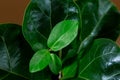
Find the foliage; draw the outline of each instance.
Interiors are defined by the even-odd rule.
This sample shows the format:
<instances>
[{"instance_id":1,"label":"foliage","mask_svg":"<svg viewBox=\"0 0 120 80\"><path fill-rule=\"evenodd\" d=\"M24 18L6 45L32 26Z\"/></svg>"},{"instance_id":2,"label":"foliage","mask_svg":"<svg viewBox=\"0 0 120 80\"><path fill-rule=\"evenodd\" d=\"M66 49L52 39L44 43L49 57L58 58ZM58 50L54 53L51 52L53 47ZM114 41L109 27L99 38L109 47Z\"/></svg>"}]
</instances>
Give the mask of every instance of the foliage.
<instances>
[{"instance_id":1,"label":"foliage","mask_svg":"<svg viewBox=\"0 0 120 80\"><path fill-rule=\"evenodd\" d=\"M24 39L21 32L21 27L19 25L13 24L0 24L0 80L29 80L30 78L30 74L28 68L29 68L28 64L33 52L32 50Z\"/></svg>"},{"instance_id":2,"label":"foliage","mask_svg":"<svg viewBox=\"0 0 120 80\"><path fill-rule=\"evenodd\" d=\"M120 55L119 48L113 41L115 41L119 33L119 23L120 15L117 10L115 6L108 0L54 0L32 0L29 5L26 11L26 12L23 25L23 32L24 36L35 52L38 52L47 49L48 52L39 53L40 56L37 58L34 56L32 57L30 64L30 67L33 67L36 71L40 71L41 70L41 66L44 66L43 71L46 66L49 70L54 73L51 75L58 76L55 78L64 79L72 79L76 78L88 80L95 80L99 78L99 80L113 79L117 79L119 74L120 70L118 67L120 66L119 61L119 59L118 59ZM53 57L49 60L48 60L47 55L56 55ZM47 62L40 62L38 61L42 59ZM46 55L46 58L41 56ZM36 58L34 62L32 59ZM110 68L112 71L109 73ZM52 63L47 61L50 61L52 60ZM48 65L49 65L49 69L47 66ZM44 80L43 78L40 79ZM34 54L37 55L37 53ZM43 75L46 76L48 75Z\"/></svg>"},{"instance_id":3,"label":"foliage","mask_svg":"<svg viewBox=\"0 0 120 80\"><path fill-rule=\"evenodd\" d=\"M117 9L111 1L107 0L31 0L26 10L23 23L22 34L19 25L11 24L2 24L0 28L0 72L0 79L3 80L41 80L111 80L115 79L116 80L120 79L120 49L115 42L119 34L120 30L120 14ZM29 74L28 69L30 72Z\"/></svg>"}]
</instances>

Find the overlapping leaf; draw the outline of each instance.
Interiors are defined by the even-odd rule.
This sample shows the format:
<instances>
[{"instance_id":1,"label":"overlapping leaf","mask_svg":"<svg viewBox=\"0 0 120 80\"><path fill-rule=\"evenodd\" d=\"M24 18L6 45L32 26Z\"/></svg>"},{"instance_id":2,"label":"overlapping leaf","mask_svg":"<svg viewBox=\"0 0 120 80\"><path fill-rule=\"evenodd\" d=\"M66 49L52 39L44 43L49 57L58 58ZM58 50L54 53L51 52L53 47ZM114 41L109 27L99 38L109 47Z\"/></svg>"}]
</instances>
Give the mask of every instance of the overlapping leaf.
<instances>
[{"instance_id":1,"label":"overlapping leaf","mask_svg":"<svg viewBox=\"0 0 120 80\"><path fill-rule=\"evenodd\" d=\"M46 47L46 41L50 32L54 25L55 25L59 22L65 19L78 19L77 14L78 11L77 10L75 6L73 1L71 0L51 0L53 1L49 0L32 0L29 5L27 9L24 17L23 26L23 33L25 38L31 46L34 49L32 50L38 51L36 50L42 49Z\"/></svg>"},{"instance_id":2,"label":"overlapping leaf","mask_svg":"<svg viewBox=\"0 0 120 80\"><path fill-rule=\"evenodd\" d=\"M48 50L44 49L42 50L40 50L35 53L30 61L30 72L33 72L31 73L36 72L43 70L49 63L51 59L50 52Z\"/></svg>"},{"instance_id":3,"label":"overlapping leaf","mask_svg":"<svg viewBox=\"0 0 120 80\"><path fill-rule=\"evenodd\" d=\"M78 43L74 43L74 45L77 45L77 47L72 46L72 49L74 49L72 55L66 58L65 60L73 55L77 54L75 53L80 53L80 58L81 56L81 55L84 51L87 52L81 57L84 57L82 61L81 62L82 67L79 68L81 69L78 80L79 78L80 80L84 79L83 80L85 79L83 78L93 80L94 78L95 80L102 79L104 80L109 79L119 79L119 76L115 74L115 76L114 77L114 72L118 74L119 74L119 68L118 70L119 65L118 62L117 62L108 68L104 69L103 59L100 58L102 57L94 58L92 56L93 61L86 69L82 68L85 67L88 62L89 65L89 61L87 62L84 62L88 59L89 59L88 55L93 55L90 52L94 52L95 46L93 49L93 46L90 50L90 51L86 51L84 50L89 50L89 49L85 48L92 45L88 45L95 39L93 38L108 38L114 40L116 40L116 38L118 35L117 31L116 33L118 27L120 16L113 4L109 1L111 0L31 0L31 1L26 11L23 23L23 33L25 38L31 46L35 52L39 50L47 47L47 42L48 36L54 26L59 22L66 19L77 19L79 23L79 32L81 32L77 35L80 36L76 38L76 40L81 40L76 42ZM64 77L70 78L73 77L71 73L67 72L67 68L66 71L64 68ZM70 50L71 50L71 44L70 46L65 49L67 50L63 50L63 54ZM110 48L106 45L103 46L99 48L101 48L101 51L107 48L109 49ZM104 41L113 45L114 46L116 46L113 42L109 41L103 40ZM41 76L41 78L44 74L44 80L47 72L43 71L43 74L39 76ZM112 59L115 57L119 56L116 52L113 57L113 58L110 57L108 58ZM95 54L96 55L102 54L102 52L99 52ZM94 65L97 70L93 70L94 68L93 69ZM110 73L109 72L110 69L114 71ZM81 44L78 50L78 46L78 45L81 43ZM104 55L102 58L106 59L106 57ZM96 74L91 72L96 72L94 71L98 71ZM99 41L98 39L94 44L96 44L96 42L100 42ZM100 43L101 45L98 44L99 46L103 45ZM71 69L69 66L68 67L68 69ZM117 49L119 48L115 47L117 51ZM113 55L112 53L108 55ZM98 63L102 63L102 65L101 65ZM112 69L115 67L117 69ZM98 72L100 72L99 76L98 73ZM98 64L98 66L96 65L94 64ZM99 70L103 70L103 72L101 71ZM50 75L47 74L49 77ZM68 64L70 64L69 61ZM97 76L98 78L95 77ZM102 73L102 77L101 75Z\"/></svg>"},{"instance_id":4,"label":"overlapping leaf","mask_svg":"<svg viewBox=\"0 0 120 80\"><path fill-rule=\"evenodd\" d=\"M82 42L78 51L78 52L81 56L81 52L79 51L84 51L89 45L93 40L95 38L108 38L113 40L117 40L116 39L119 34L117 31L118 27L119 28L118 24L119 26L120 15L117 10L115 6L113 5L111 1L107 0L88 0L80 1L82 0L77 0L76 3L78 5L80 18L80 41L82 41Z\"/></svg>"},{"instance_id":5,"label":"overlapping leaf","mask_svg":"<svg viewBox=\"0 0 120 80\"><path fill-rule=\"evenodd\" d=\"M120 74L120 48L112 41L108 39L99 39L95 40L89 51L86 52L86 54L80 62L80 68L79 77L84 78L82 79L95 80L111 80L115 79L116 80L120 78L119 76Z\"/></svg>"},{"instance_id":6,"label":"overlapping leaf","mask_svg":"<svg viewBox=\"0 0 120 80\"><path fill-rule=\"evenodd\" d=\"M50 70L55 74L59 74L60 71L62 67L62 63L60 59L57 55L53 54L51 54L51 59L49 65Z\"/></svg>"},{"instance_id":7,"label":"overlapping leaf","mask_svg":"<svg viewBox=\"0 0 120 80\"><path fill-rule=\"evenodd\" d=\"M116 35L115 34L115 29L118 27L119 23L120 15L117 10L117 9L113 4L111 1L107 0L84 0L80 1L82 0L77 0L76 2L79 7L80 11L79 14L82 16L80 17L81 25L80 23L81 29L81 33L80 38L82 41L87 37L90 35L95 36L97 36L99 32L102 30L104 32L103 34L107 33L106 34L106 35L109 39L108 35L109 36L108 34L111 34L109 33L114 32L112 36ZM104 31L107 30L109 28L110 28L112 29L106 32ZM105 37L102 34L100 34L98 35L102 35L101 37Z\"/></svg>"},{"instance_id":8,"label":"overlapping leaf","mask_svg":"<svg viewBox=\"0 0 120 80\"><path fill-rule=\"evenodd\" d=\"M47 43L49 48L54 51L57 51L69 45L76 37L78 33L78 21L74 20L65 20L61 22L56 25L51 32L51 33L48 39Z\"/></svg>"},{"instance_id":9,"label":"overlapping leaf","mask_svg":"<svg viewBox=\"0 0 120 80\"><path fill-rule=\"evenodd\" d=\"M73 78L74 77L75 77L77 70L77 62L76 61L74 62L68 66L65 67L65 69L64 67L62 71L63 75L62 79L64 80Z\"/></svg>"}]
</instances>

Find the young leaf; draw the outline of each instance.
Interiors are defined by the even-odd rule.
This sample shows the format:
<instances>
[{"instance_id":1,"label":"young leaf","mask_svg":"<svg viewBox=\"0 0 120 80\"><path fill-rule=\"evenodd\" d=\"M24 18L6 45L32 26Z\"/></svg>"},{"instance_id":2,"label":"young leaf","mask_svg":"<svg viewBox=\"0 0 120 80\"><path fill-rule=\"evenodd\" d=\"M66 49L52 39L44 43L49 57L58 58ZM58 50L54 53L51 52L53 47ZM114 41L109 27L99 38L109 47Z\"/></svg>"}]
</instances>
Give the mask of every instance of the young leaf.
<instances>
[{"instance_id":1,"label":"young leaf","mask_svg":"<svg viewBox=\"0 0 120 80\"><path fill-rule=\"evenodd\" d=\"M49 64L50 69L54 74L58 74L62 67L62 63L60 59L57 55L53 54L51 54L51 60Z\"/></svg>"},{"instance_id":2,"label":"young leaf","mask_svg":"<svg viewBox=\"0 0 120 80\"><path fill-rule=\"evenodd\" d=\"M50 47L53 51L57 51L65 47L71 43L77 35L78 29L78 21L74 20L66 20L62 21L55 26L51 32L50 37L49 35L48 42L47 42L49 49Z\"/></svg>"},{"instance_id":3,"label":"young leaf","mask_svg":"<svg viewBox=\"0 0 120 80\"><path fill-rule=\"evenodd\" d=\"M114 42L108 39L98 39L94 41L93 46L92 44L90 50L86 52L87 54L82 58L80 62L80 66L79 66L80 68L79 77L85 78L89 80L111 80L115 79L115 80L119 79L118 75L120 75L120 49Z\"/></svg>"},{"instance_id":4,"label":"young leaf","mask_svg":"<svg viewBox=\"0 0 120 80\"><path fill-rule=\"evenodd\" d=\"M51 30L54 26L56 24L61 21L65 19L79 19L77 18L78 16L78 12L76 6L72 6L74 5L74 2L72 0L68 1L70 0L31 0L29 5L26 10L23 23L22 31L25 38L28 42L34 51L36 51L40 49L44 49L42 48L47 47L46 42L47 44L47 39Z\"/></svg>"},{"instance_id":5,"label":"young leaf","mask_svg":"<svg viewBox=\"0 0 120 80\"><path fill-rule=\"evenodd\" d=\"M31 73L43 70L49 63L51 59L50 52L48 50L44 49L42 50L40 50L35 53L30 61L30 71Z\"/></svg>"},{"instance_id":6,"label":"young leaf","mask_svg":"<svg viewBox=\"0 0 120 80\"><path fill-rule=\"evenodd\" d=\"M75 60L72 64L66 67L62 70L63 78L63 80L70 79L68 78L73 78L75 76L77 68L77 62Z\"/></svg>"}]
</instances>

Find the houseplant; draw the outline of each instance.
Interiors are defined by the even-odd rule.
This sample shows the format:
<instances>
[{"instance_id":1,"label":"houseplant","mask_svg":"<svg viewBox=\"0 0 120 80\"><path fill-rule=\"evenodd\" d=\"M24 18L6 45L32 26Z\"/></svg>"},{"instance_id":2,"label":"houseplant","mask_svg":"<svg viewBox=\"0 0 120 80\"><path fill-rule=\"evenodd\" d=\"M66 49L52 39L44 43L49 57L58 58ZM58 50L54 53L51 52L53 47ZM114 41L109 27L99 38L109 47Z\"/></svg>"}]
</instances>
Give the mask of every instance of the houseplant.
<instances>
[{"instance_id":1,"label":"houseplant","mask_svg":"<svg viewBox=\"0 0 120 80\"><path fill-rule=\"evenodd\" d=\"M28 50L32 50L28 52L26 53L29 57L28 56L28 61L30 57L29 69L31 73L29 78L27 79L38 80L106 80L119 79L120 70L119 65L120 67L120 48L116 45L115 41L119 34L120 27L120 15L118 11L112 2L108 0L51 0L31 0L26 10L23 23L22 32L25 39L31 47L33 49L25 49ZM28 53L33 51L34 51L34 55L31 57Z\"/></svg>"},{"instance_id":2,"label":"houseplant","mask_svg":"<svg viewBox=\"0 0 120 80\"><path fill-rule=\"evenodd\" d=\"M119 33L119 23L120 15L117 10L116 8L111 1L107 0L55 0L49 1L51 0L31 0L31 1L26 11L22 29L23 33L24 36L35 52L35 53L33 57L30 62L30 71L33 72L37 72L43 70L43 73L45 77L46 78L46 66L50 65L49 66L50 71L49 76L53 75L57 77L56 78L60 77L60 79L66 79L70 80L71 79L73 80L78 77L81 79L96 80L117 79L119 72L119 68L117 68L119 65L119 59L117 58L119 55L119 47L112 41L115 41ZM52 63L49 58L50 54L52 57ZM75 24L74 20L79 22ZM116 54L118 56L112 56ZM51 79L51 77L47 77L49 79ZM45 55L45 54L49 56L43 56ZM114 62L114 59L118 59L116 60ZM109 73L110 69L112 71ZM46 58L46 61L42 61L45 60ZM69 26L69 28L66 27ZM62 63L62 68L61 66Z\"/></svg>"}]
</instances>

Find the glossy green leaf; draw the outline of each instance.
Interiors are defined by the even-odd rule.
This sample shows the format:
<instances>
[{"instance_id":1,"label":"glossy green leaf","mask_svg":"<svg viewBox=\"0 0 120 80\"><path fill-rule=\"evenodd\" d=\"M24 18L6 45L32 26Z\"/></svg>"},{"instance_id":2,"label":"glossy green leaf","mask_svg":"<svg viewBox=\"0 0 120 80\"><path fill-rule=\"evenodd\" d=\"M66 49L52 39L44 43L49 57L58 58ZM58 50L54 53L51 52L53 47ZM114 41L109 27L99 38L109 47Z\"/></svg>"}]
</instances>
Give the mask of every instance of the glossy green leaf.
<instances>
[{"instance_id":1,"label":"glossy green leaf","mask_svg":"<svg viewBox=\"0 0 120 80\"><path fill-rule=\"evenodd\" d=\"M44 49L42 50L40 50L35 53L30 61L30 72L33 72L31 73L43 70L49 63L51 59L50 52L48 50Z\"/></svg>"},{"instance_id":2,"label":"glossy green leaf","mask_svg":"<svg viewBox=\"0 0 120 80\"><path fill-rule=\"evenodd\" d=\"M76 42L72 44L72 43L67 46L64 47L62 51L62 58L64 71L62 80L87 80L87 77L82 76L83 72L82 75L81 73L79 78L75 77L76 72L75 69L77 68L77 64L76 63L75 67L71 65L71 61L76 62L77 59L80 59L86 57L87 54L88 56L89 51L89 47L91 50L92 42L97 38L108 38L114 40L116 40L116 38L118 35L119 27L120 15L117 10L115 6L112 4L110 0L31 0L26 10L23 23L22 31L25 38L30 45L34 51L36 51L47 48L47 43L48 37L51 31L58 22L65 20L77 20L79 25L78 35L77 36L74 40L76 40ZM42 71L38 72L36 73L38 73L36 77L32 76L32 79L35 80L57 80L58 78L59 77L51 73L51 71L43 69ZM85 60L89 59L87 56L80 65L85 65ZM119 79L119 75L118 74L115 78L111 78L114 79ZM107 71L105 74L109 74L114 72ZM68 73L72 71L70 70L73 70L73 73ZM94 78L90 78L90 80L94 80ZM91 71L91 75L90 76L93 74L91 70L89 72ZM76 54L80 54L78 55L76 57ZM71 66L72 66L72 68L68 68ZM86 72L86 75L89 76ZM45 67L48 69L50 68ZM113 70L117 71L116 69ZM94 50L91 51L94 52ZM98 70L97 68L96 72ZM48 78L46 76L47 74ZM98 77L97 80L99 79Z\"/></svg>"},{"instance_id":3,"label":"glossy green leaf","mask_svg":"<svg viewBox=\"0 0 120 80\"><path fill-rule=\"evenodd\" d=\"M97 36L101 30L101 29L104 30L108 30L106 29L111 28L111 30L109 30L106 34L107 37L111 37L109 35L112 31L114 34L114 35L111 36L115 36L115 31L115 30L118 26L120 18L119 15L120 17L120 15L117 10L117 9L110 0L86 0L82 1L84 0L81 1L77 0L76 2L80 9L79 14L81 15L80 19L81 23L80 21L81 25L80 23L81 28L81 32L80 39L83 40L90 35L95 36ZM100 34L101 36L103 35L101 34Z\"/></svg>"},{"instance_id":4,"label":"glossy green leaf","mask_svg":"<svg viewBox=\"0 0 120 80\"><path fill-rule=\"evenodd\" d=\"M78 31L78 22L75 20L67 20L63 21L57 24L53 29L50 34L49 39L48 37L48 42L47 43L49 48L54 51L57 51L65 47L71 43L77 35Z\"/></svg>"},{"instance_id":5,"label":"glossy green leaf","mask_svg":"<svg viewBox=\"0 0 120 80\"><path fill-rule=\"evenodd\" d=\"M80 77L90 80L114 80L112 79L118 80L120 77L119 78L120 72L120 48L112 41L108 39L96 39L91 47L89 51L87 51L85 56L80 60L80 66L79 64L80 69L79 76Z\"/></svg>"},{"instance_id":6,"label":"glossy green leaf","mask_svg":"<svg viewBox=\"0 0 120 80\"><path fill-rule=\"evenodd\" d=\"M108 38L114 40L118 37L119 33L117 31L120 19L120 13L118 13L117 9L110 0L84 0L80 1L82 0L77 0L76 3L79 9L80 21L80 38L81 44L79 48L78 52L80 55L81 57L81 55L85 50L92 42L95 38Z\"/></svg>"},{"instance_id":7,"label":"glossy green leaf","mask_svg":"<svg viewBox=\"0 0 120 80\"><path fill-rule=\"evenodd\" d=\"M30 65L28 64L32 54L31 53L33 52L24 39L21 33L21 26L14 24L0 24L0 80L29 80L31 78L30 75L28 67Z\"/></svg>"},{"instance_id":8,"label":"glossy green leaf","mask_svg":"<svg viewBox=\"0 0 120 80\"><path fill-rule=\"evenodd\" d=\"M73 63L63 68L62 72L63 76L62 78L63 80L66 79L64 80L71 78L73 78L75 76L77 68L77 62L75 60Z\"/></svg>"},{"instance_id":9,"label":"glossy green leaf","mask_svg":"<svg viewBox=\"0 0 120 80\"><path fill-rule=\"evenodd\" d=\"M47 43L47 39L49 35L52 28L59 22L66 19L78 19L77 14L78 13L77 8L73 5L75 5L73 1L74 0L31 0L30 4L29 5L26 10L23 23L22 31L25 38L31 46L32 47L34 51L36 51L40 49L46 48L47 44L45 43Z\"/></svg>"},{"instance_id":10,"label":"glossy green leaf","mask_svg":"<svg viewBox=\"0 0 120 80\"><path fill-rule=\"evenodd\" d=\"M51 60L49 64L49 67L51 71L55 74L58 74L62 67L62 63L60 58L56 55L55 54L51 54Z\"/></svg>"}]
</instances>

